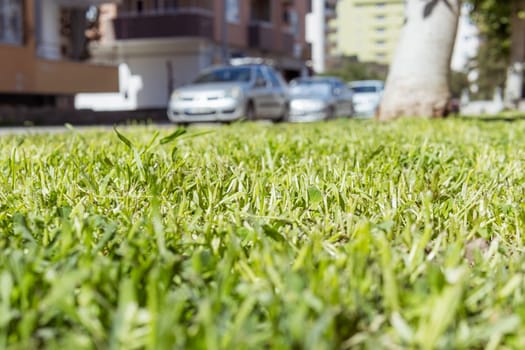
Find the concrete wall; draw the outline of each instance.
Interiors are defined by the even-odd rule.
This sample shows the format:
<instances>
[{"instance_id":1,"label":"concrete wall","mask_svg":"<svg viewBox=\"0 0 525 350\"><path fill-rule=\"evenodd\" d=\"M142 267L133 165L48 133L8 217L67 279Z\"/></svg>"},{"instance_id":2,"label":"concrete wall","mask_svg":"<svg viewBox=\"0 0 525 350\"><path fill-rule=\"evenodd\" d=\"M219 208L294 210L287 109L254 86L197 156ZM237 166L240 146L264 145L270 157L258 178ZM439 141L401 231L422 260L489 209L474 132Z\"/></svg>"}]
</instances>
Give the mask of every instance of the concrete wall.
<instances>
[{"instance_id":1,"label":"concrete wall","mask_svg":"<svg viewBox=\"0 0 525 350\"><path fill-rule=\"evenodd\" d=\"M35 83L34 80L34 60L31 58L34 52L30 47L17 47L4 45L0 45L0 92L21 92L34 90Z\"/></svg>"},{"instance_id":2,"label":"concrete wall","mask_svg":"<svg viewBox=\"0 0 525 350\"><path fill-rule=\"evenodd\" d=\"M198 54L185 54L174 57L170 56L138 57L130 57L127 62L132 73L140 76L143 84L143 89L138 92L138 105L141 108L166 108L170 94L169 87L177 87L191 82L202 68ZM169 66L171 64L171 75ZM172 83L169 82L172 78Z\"/></svg>"},{"instance_id":3,"label":"concrete wall","mask_svg":"<svg viewBox=\"0 0 525 350\"><path fill-rule=\"evenodd\" d=\"M35 63L35 76L34 91L49 94L72 94L80 92L105 92L118 91L118 71L116 67L110 66L102 66L89 64L78 62L37 60Z\"/></svg>"},{"instance_id":4,"label":"concrete wall","mask_svg":"<svg viewBox=\"0 0 525 350\"><path fill-rule=\"evenodd\" d=\"M23 45L19 46L13 45L0 45L0 93L56 94L73 94L77 92L118 91L118 72L116 67L108 66L101 66L80 62L73 62L58 60L52 55L53 61L41 59L37 56L36 43L37 29L33 27L38 22L34 16L35 11L34 0L25 0L24 4L25 14L24 18L25 38ZM53 10L53 5L48 8ZM50 30L46 26L45 30Z\"/></svg>"}]
</instances>

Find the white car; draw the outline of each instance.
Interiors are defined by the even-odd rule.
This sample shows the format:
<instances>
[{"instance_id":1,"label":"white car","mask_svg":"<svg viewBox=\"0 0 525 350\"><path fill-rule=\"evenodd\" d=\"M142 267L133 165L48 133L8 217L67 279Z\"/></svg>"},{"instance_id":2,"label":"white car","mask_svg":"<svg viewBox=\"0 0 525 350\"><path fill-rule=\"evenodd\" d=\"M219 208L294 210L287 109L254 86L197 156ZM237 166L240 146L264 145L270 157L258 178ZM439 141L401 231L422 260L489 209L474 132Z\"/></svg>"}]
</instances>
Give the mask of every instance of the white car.
<instances>
[{"instance_id":1,"label":"white car","mask_svg":"<svg viewBox=\"0 0 525 350\"><path fill-rule=\"evenodd\" d=\"M353 99L354 109L356 116L367 117L372 117L375 115L383 94L384 86L384 82L379 80L365 80L361 81L353 81L348 84L353 93Z\"/></svg>"},{"instance_id":2,"label":"white car","mask_svg":"<svg viewBox=\"0 0 525 350\"><path fill-rule=\"evenodd\" d=\"M294 122L309 122L333 119L339 117L351 117L353 113L352 92L341 79L335 77L323 76L318 77L310 77L298 78L291 81L289 86L290 100L289 121Z\"/></svg>"},{"instance_id":3,"label":"white car","mask_svg":"<svg viewBox=\"0 0 525 350\"><path fill-rule=\"evenodd\" d=\"M288 92L286 84L282 78L272 67L262 64L251 64L249 65L215 67L204 71L192 84L176 89L171 95L167 111L168 117L172 122L179 123L204 122L227 122L245 118L251 120L264 118L278 121L286 119L288 111Z\"/></svg>"}]
</instances>

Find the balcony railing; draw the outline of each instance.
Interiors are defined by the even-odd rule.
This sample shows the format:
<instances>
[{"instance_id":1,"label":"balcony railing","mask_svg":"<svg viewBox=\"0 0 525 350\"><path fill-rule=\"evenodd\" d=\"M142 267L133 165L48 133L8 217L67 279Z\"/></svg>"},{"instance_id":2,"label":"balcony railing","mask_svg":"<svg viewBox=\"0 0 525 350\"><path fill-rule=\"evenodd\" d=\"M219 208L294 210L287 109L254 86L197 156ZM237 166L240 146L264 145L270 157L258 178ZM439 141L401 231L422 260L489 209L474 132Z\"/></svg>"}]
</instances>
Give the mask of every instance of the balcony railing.
<instances>
[{"instance_id":1,"label":"balcony railing","mask_svg":"<svg viewBox=\"0 0 525 350\"><path fill-rule=\"evenodd\" d=\"M113 21L116 40L155 38L180 37L201 37L213 39L214 31L214 21L212 12L204 9L194 8L182 8L184 9L156 11L141 13L119 13L117 17Z\"/></svg>"},{"instance_id":2,"label":"balcony railing","mask_svg":"<svg viewBox=\"0 0 525 350\"><path fill-rule=\"evenodd\" d=\"M150 9L146 9L139 12L131 10L119 10L118 17L125 17L148 16L166 15L183 14L197 14L213 16L214 13L212 8L210 8L199 6L179 6L175 7L164 8Z\"/></svg>"}]
</instances>

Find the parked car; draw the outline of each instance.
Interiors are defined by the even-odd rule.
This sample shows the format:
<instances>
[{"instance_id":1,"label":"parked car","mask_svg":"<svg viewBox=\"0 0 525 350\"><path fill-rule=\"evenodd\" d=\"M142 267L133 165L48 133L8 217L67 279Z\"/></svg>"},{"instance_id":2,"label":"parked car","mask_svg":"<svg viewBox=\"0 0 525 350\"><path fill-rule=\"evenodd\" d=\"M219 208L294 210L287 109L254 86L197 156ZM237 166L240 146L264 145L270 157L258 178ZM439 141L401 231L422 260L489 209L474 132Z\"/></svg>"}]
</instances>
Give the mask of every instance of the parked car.
<instances>
[{"instance_id":1,"label":"parked car","mask_svg":"<svg viewBox=\"0 0 525 350\"><path fill-rule=\"evenodd\" d=\"M353 102L356 115L364 117L372 117L375 115L380 103L384 88L384 85L383 81L377 80L364 80L360 81L353 81L348 84L353 93Z\"/></svg>"},{"instance_id":2,"label":"parked car","mask_svg":"<svg viewBox=\"0 0 525 350\"><path fill-rule=\"evenodd\" d=\"M193 83L175 90L172 94L170 99L167 113L170 120L177 123L204 122L220 121L224 122L238 120L244 118L250 120L266 118L276 121L286 118L288 111L288 95L287 86L282 77L272 67L262 64L251 64L249 65L213 67L202 72Z\"/></svg>"},{"instance_id":3,"label":"parked car","mask_svg":"<svg viewBox=\"0 0 525 350\"><path fill-rule=\"evenodd\" d=\"M290 86L290 102L289 121L296 122L302 122L326 120L338 117L349 117L353 115L353 110L352 93L343 81L335 77L309 77L305 78L299 78L291 81Z\"/></svg>"}]
</instances>

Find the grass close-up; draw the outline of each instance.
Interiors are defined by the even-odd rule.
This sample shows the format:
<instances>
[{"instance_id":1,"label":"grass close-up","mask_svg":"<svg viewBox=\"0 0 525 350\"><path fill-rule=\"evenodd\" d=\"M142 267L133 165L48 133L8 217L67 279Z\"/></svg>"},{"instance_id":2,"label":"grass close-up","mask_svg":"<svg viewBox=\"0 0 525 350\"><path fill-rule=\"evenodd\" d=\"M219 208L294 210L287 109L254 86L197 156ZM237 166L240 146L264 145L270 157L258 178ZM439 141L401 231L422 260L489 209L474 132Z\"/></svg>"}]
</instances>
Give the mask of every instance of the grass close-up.
<instances>
[{"instance_id":1,"label":"grass close-up","mask_svg":"<svg viewBox=\"0 0 525 350\"><path fill-rule=\"evenodd\" d=\"M525 347L525 154L525 121L427 120L403 120L387 123L359 120L345 120L301 125L241 123L220 127L190 127L184 133L174 127L137 126L106 130L72 130L58 134L0 136L0 349L382 349L427 348L456 349L513 349Z\"/></svg>"}]
</instances>

